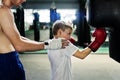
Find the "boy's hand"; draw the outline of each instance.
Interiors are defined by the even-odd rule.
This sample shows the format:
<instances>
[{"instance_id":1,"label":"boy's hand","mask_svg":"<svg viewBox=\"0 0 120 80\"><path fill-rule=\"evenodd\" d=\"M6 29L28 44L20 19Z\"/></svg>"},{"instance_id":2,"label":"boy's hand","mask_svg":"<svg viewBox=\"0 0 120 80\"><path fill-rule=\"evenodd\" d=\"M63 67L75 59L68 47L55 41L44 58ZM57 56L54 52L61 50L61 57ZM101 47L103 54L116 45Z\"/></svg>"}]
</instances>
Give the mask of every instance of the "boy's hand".
<instances>
[{"instance_id":1,"label":"boy's hand","mask_svg":"<svg viewBox=\"0 0 120 80\"><path fill-rule=\"evenodd\" d=\"M94 52L103 44L106 38L107 34L106 35L106 30L103 28L96 28L94 33L91 35L96 38L95 39L93 42L92 41L88 47Z\"/></svg>"},{"instance_id":2,"label":"boy's hand","mask_svg":"<svg viewBox=\"0 0 120 80\"><path fill-rule=\"evenodd\" d=\"M71 37L69 40L70 42L74 44L75 43L75 39Z\"/></svg>"}]
</instances>

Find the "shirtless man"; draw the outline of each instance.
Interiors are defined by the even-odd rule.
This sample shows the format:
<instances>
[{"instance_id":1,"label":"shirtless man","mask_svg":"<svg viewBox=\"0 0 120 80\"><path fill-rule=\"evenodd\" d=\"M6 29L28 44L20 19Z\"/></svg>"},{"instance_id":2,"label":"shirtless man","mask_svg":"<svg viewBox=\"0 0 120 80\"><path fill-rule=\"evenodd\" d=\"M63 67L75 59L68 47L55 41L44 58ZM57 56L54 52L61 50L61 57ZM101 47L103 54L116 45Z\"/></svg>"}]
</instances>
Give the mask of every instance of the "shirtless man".
<instances>
[{"instance_id":1,"label":"shirtless man","mask_svg":"<svg viewBox=\"0 0 120 80\"><path fill-rule=\"evenodd\" d=\"M62 39L55 39L49 40L46 42L37 42L33 41L21 36L20 35L16 27L14 19L13 12L11 10L12 7L15 6L21 5L22 3L26 1L27 0L0 0L0 80L25 80L25 74L24 69L19 59L18 52L31 51L39 50L44 49L58 49L63 48L68 45L68 42L66 40Z\"/></svg>"}]
</instances>

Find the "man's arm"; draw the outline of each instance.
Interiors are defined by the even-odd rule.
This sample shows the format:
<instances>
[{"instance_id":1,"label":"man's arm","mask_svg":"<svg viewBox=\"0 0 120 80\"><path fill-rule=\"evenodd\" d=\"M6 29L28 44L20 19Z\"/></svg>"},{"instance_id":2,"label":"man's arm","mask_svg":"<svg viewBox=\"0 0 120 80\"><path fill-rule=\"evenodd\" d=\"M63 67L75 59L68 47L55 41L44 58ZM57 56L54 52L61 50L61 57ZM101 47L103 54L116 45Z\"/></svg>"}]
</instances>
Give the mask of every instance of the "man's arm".
<instances>
[{"instance_id":1,"label":"man's arm","mask_svg":"<svg viewBox=\"0 0 120 80\"><path fill-rule=\"evenodd\" d=\"M1 14L0 15L0 24L2 27L2 29L4 33L9 40L16 50L20 52L23 51L34 51L38 50L45 49L45 45L44 42L37 42L30 40L23 39L20 35L20 34L17 29L15 23L13 13L9 10L11 9L6 8L2 8L4 9L0 10ZM64 44L60 47L63 47L67 45L67 43L64 43L65 41L63 43ZM53 47L55 46L52 47L56 49L57 48L59 47L57 46ZM62 44L62 42L60 43ZM52 45L51 43L50 45Z\"/></svg>"}]
</instances>

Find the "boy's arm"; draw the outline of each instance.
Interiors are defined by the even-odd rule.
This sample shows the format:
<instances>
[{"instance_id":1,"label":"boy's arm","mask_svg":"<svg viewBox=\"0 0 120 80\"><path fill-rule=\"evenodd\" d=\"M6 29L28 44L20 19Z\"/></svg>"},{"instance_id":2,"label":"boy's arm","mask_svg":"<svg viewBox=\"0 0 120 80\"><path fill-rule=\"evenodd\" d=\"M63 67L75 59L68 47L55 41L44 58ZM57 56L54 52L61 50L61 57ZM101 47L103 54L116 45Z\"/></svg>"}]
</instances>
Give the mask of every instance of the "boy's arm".
<instances>
[{"instance_id":1,"label":"boy's arm","mask_svg":"<svg viewBox=\"0 0 120 80\"><path fill-rule=\"evenodd\" d=\"M78 58L83 59L88 56L91 52L92 50L88 47L86 48L85 49L81 51L79 49L75 52L76 53L72 55Z\"/></svg>"},{"instance_id":2,"label":"boy's arm","mask_svg":"<svg viewBox=\"0 0 120 80\"><path fill-rule=\"evenodd\" d=\"M82 51L78 50L77 50L73 56L77 57L78 58L83 59L91 53L92 50L94 52L98 50L100 46L104 43L105 40L107 35L105 29L103 28L96 28L95 32L91 35L96 38L95 39L95 40L91 42L89 46L83 50Z\"/></svg>"}]
</instances>

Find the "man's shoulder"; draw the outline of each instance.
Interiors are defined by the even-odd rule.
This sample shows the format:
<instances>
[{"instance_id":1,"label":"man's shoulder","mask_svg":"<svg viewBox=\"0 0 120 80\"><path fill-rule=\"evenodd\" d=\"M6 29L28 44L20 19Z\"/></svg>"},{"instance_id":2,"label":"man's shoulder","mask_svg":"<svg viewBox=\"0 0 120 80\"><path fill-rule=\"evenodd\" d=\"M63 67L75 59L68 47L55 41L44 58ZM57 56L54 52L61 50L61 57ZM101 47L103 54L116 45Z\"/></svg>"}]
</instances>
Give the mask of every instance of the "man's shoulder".
<instances>
[{"instance_id":1,"label":"man's shoulder","mask_svg":"<svg viewBox=\"0 0 120 80\"><path fill-rule=\"evenodd\" d=\"M10 20L13 16L13 14L11 10L11 9L8 8L3 6L3 7L0 8L0 23L3 22L4 23L5 19L9 20L8 19Z\"/></svg>"},{"instance_id":2,"label":"man's shoulder","mask_svg":"<svg viewBox=\"0 0 120 80\"><path fill-rule=\"evenodd\" d=\"M11 9L7 8L9 7L4 6L0 6L0 14L2 15L6 13L9 13Z\"/></svg>"}]
</instances>

